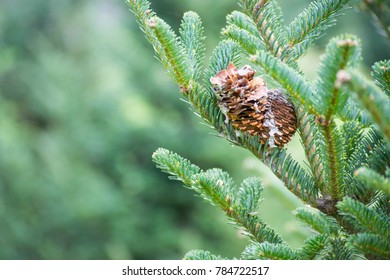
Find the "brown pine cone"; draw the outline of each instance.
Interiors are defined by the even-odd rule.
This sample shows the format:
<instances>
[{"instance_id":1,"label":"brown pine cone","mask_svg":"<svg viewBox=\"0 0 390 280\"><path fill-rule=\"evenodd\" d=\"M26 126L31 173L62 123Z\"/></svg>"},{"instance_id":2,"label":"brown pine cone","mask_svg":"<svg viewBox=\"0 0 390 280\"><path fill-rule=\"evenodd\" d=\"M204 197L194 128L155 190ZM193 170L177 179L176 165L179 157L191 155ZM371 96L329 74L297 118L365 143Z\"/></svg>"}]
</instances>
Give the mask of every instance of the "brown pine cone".
<instances>
[{"instance_id":1,"label":"brown pine cone","mask_svg":"<svg viewBox=\"0 0 390 280\"><path fill-rule=\"evenodd\" d=\"M227 68L218 72L215 76L210 78L213 88L218 99L218 103L222 111L226 117L226 122L230 121L233 127L241 131L260 136L262 145L268 140L270 147L282 146L289 142L296 129L296 124L297 120L293 105L284 95L280 90L276 89L272 90L268 90L264 81L262 78L254 76L256 72L251 67L247 65L240 69L236 68L233 63L230 63Z\"/></svg>"}]
</instances>

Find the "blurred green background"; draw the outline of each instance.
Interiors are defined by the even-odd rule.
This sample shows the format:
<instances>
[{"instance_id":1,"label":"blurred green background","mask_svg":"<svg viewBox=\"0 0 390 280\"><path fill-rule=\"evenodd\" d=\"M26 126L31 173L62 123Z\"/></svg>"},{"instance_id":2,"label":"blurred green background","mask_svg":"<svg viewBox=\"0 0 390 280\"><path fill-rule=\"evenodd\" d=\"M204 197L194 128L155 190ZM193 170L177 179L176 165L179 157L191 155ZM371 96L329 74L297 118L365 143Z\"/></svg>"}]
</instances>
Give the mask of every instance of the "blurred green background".
<instances>
[{"instance_id":1,"label":"blurred green background","mask_svg":"<svg viewBox=\"0 0 390 280\"><path fill-rule=\"evenodd\" d=\"M179 100L178 89L155 58L152 48L146 41L124 1L97 0L93 1L79 0L33 0L27 1L1 0L0 5L0 259L180 259L190 249L205 249L227 257L238 256L248 242L228 221L222 212L208 205L155 168L150 156L159 146L175 151L203 168L219 167L229 171L237 182L248 176L263 176L266 188L261 214L293 247L299 246L310 231L294 220L291 211L299 204L270 173L268 169L246 151L229 145L225 140L210 135L211 130L200 124L201 120L190 111L185 103ZM338 27L333 28L302 61L302 66L310 76L314 78L318 58L330 36L343 32L355 33L362 38L364 53L363 70L369 71L368 66L377 60L389 57L389 49L373 29L369 16L352 9L345 12ZM236 2L223 0L207 1L155 0L152 5L156 12L177 30L183 12L189 10L197 11L204 21L208 55L219 39L219 31L224 25L226 14L237 8ZM285 1L280 1L288 22L311 1ZM289 147L298 158L303 159L297 138Z\"/></svg>"}]
</instances>

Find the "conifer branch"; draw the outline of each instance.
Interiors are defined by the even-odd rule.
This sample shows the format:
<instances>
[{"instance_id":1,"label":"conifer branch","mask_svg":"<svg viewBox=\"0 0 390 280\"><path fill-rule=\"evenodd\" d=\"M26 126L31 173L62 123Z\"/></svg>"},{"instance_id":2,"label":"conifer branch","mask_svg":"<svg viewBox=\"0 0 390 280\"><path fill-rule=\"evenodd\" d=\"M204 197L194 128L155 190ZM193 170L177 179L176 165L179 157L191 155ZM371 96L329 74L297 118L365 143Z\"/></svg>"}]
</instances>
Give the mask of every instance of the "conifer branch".
<instances>
[{"instance_id":1,"label":"conifer branch","mask_svg":"<svg viewBox=\"0 0 390 280\"><path fill-rule=\"evenodd\" d=\"M265 243L257 244L253 243L246 247L244 251L241 256L241 258L249 260L263 259L264 260L292 260L296 259L297 251L293 249L289 246L285 244L272 244L267 242L263 242Z\"/></svg>"},{"instance_id":2,"label":"conifer branch","mask_svg":"<svg viewBox=\"0 0 390 280\"><path fill-rule=\"evenodd\" d=\"M183 260L227 260L227 258L223 258L223 257L211 254L209 251L199 250L192 250L188 252L187 252L184 257Z\"/></svg>"},{"instance_id":3,"label":"conifer branch","mask_svg":"<svg viewBox=\"0 0 390 280\"><path fill-rule=\"evenodd\" d=\"M373 209L379 213L384 213L382 214L387 215L390 213L389 196L390 195L385 192L381 191L376 191L371 200L367 205L368 208Z\"/></svg>"},{"instance_id":4,"label":"conifer branch","mask_svg":"<svg viewBox=\"0 0 390 280\"><path fill-rule=\"evenodd\" d=\"M306 157L313 175L313 179L315 180L315 184L321 193L325 192L325 186L327 182L325 175L324 168L323 159L325 152L323 151L324 145L323 146L324 140L323 132L319 128L315 121L315 117L305 112L302 107L299 107L297 111L299 132L300 134Z\"/></svg>"},{"instance_id":5,"label":"conifer branch","mask_svg":"<svg viewBox=\"0 0 390 280\"><path fill-rule=\"evenodd\" d=\"M216 129L219 135L233 144L247 149L268 166L293 194L320 211L316 212L298 208L296 216L320 233L307 239L301 249L296 250L289 247L276 232L272 229L257 215L262 189L261 181L255 178L245 179L238 190L228 174L219 169L202 170L185 159L164 149L157 150L153 155L153 159L162 170L170 174L170 178L182 181L187 188L193 190L208 202L222 209L233 223L243 228L253 241L240 257L248 259L326 259L389 258L389 229L390 224L388 198L390 187L388 180L390 173L389 165L390 113L390 87L389 60L375 63L372 74L383 93L359 74L350 69L360 61L360 50L357 39L352 36L343 36L331 40L322 59L318 80L313 84L307 81L296 61L335 21L336 16L341 13L348 0L335 0L315 1L286 28L281 10L276 1L260 0L239 0L245 13L233 12L227 18L228 25L222 32L231 40L224 40L218 44L204 73L204 81L200 79L204 56L204 39L202 23L198 15L192 12L185 13L180 28L180 37L168 25L151 11L147 0L127 0L138 21L161 61L180 88L189 103L208 124ZM311 173L302 168L284 148L273 148L259 136L237 130L237 126L219 107L221 101L209 80L231 63L238 65L241 49L273 79L285 89L295 106L299 131ZM223 259L206 251L190 251L185 259ZM336 123L335 119L342 119L342 124ZM357 106L356 99L363 106ZM377 129L384 134L385 140Z\"/></svg>"},{"instance_id":6,"label":"conifer branch","mask_svg":"<svg viewBox=\"0 0 390 280\"><path fill-rule=\"evenodd\" d=\"M261 196L263 189L262 183L258 178L252 177L254 178L246 178L242 183L238 194L239 200L238 204L240 205L250 213L256 213L257 210L261 201Z\"/></svg>"},{"instance_id":7,"label":"conifer branch","mask_svg":"<svg viewBox=\"0 0 390 280\"><path fill-rule=\"evenodd\" d=\"M289 95L296 105L301 105L305 106L308 111L316 116L320 115L313 106L312 101L312 95L314 91L312 87L300 73L296 70L272 56L268 53L264 51L259 50L257 54L251 57L252 61L262 67L268 75L269 75L278 82L279 82L284 89L286 89Z\"/></svg>"},{"instance_id":8,"label":"conifer branch","mask_svg":"<svg viewBox=\"0 0 390 280\"><path fill-rule=\"evenodd\" d=\"M382 176L378 173L370 168L362 167L355 171L354 175L356 178L358 180L367 186L377 190L381 190L390 195L390 181L389 179Z\"/></svg>"},{"instance_id":9,"label":"conifer branch","mask_svg":"<svg viewBox=\"0 0 390 280\"><path fill-rule=\"evenodd\" d=\"M265 164L271 167L276 176L280 178L284 182L286 187L294 194L305 202L313 206L317 205L316 204L316 199L318 196L318 190L313 183L312 176L303 169L299 165L289 154L286 154L285 149L277 152L271 157L261 157Z\"/></svg>"},{"instance_id":10,"label":"conifer branch","mask_svg":"<svg viewBox=\"0 0 390 280\"><path fill-rule=\"evenodd\" d=\"M356 259L356 252L354 248L350 248L347 246L347 242L345 238L332 238L334 239L329 239L329 243L327 247L321 253L320 259L331 260L349 260Z\"/></svg>"},{"instance_id":11,"label":"conifer branch","mask_svg":"<svg viewBox=\"0 0 390 280\"><path fill-rule=\"evenodd\" d=\"M228 26L234 25L238 28L246 31L250 34L254 36L254 37L261 38L261 35L257 28L256 24L254 23L250 17L245 14L241 12L235 11L234 11L226 17L226 21ZM265 46L264 45L264 50L266 50Z\"/></svg>"},{"instance_id":12,"label":"conifer branch","mask_svg":"<svg viewBox=\"0 0 390 280\"><path fill-rule=\"evenodd\" d=\"M342 121L347 122L357 122L365 127L372 125L372 122L370 116L359 106L361 105L352 98L348 98L345 105L343 109L338 111L338 116Z\"/></svg>"},{"instance_id":13,"label":"conifer branch","mask_svg":"<svg viewBox=\"0 0 390 280\"><path fill-rule=\"evenodd\" d=\"M386 93L389 98L390 96L390 60L386 60L375 63L372 68L373 70L371 74L375 80L376 84Z\"/></svg>"},{"instance_id":14,"label":"conifer branch","mask_svg":"<svg viewBox=\"0 0 390 280\"><path fill-rule=\"evenodd\" d=\"M235 130L230 125L226 125L222 119L223 115L221 114L210 85L209 89L212 102L209 102L209 106L213 106L219 113L219 117L218 122L213 123L219 132L224 132L230 142L243 147L249 150L269 167L285 184L287 188L303 200L311 205L315 205L315 200L318 194L309 174L298 165L291 157L286 155L285 150L274 149L270 155L265 148L266 145L261 145L258 137L249 136L237 137ZM227 40L229 41L222 41L216 48L211 60L211 65L207 71L206 69L206 77L215 76L213 75L222 69L226 68L228 63L237 59L239 47L235 42Z\"/></svg>"},{"instance_id":15,"label":"conifer branch","mask_svg":"<svg viewBox=\"0 0 390 280\"><path fill-rule=\"evenodd\" d=\"M204 172L198 167L192 164L187 160L167 150L160 148L153 155L153 159L157 166L165 172L174 175L170 178L182 181L190 189L195 191L204 199L213 205L217 206L223 210L236 224L244 228L252 239L261 242L279 243L283 242L280 236L263 221L257 215L252 207L246 208L247 204L242 202L248 202L248 198L236 198L234 188L234 183L227 173L217 169L211 169ZM248 179L242 184L242 188L252 188L252 190L240 190L239 195L256 194L252 199L259 198L259 192L262 188L258 180ZM252 201L250 205L256 205L256 202Z\"/></svg>"},{"instance_id":16,"label":"conifer branch","mask_svg":"<svg viewBox=\"0 0 390 280\"><path fill-rule=\"evenodd\" d=\"M324 234L328 236L331 235L338 235L338 234L341 229L336 220L332 217L326 215L319 211L315 212L304 208L298 208L296 211L295 216L312 227L313 229L322 234Z\"/></svg>"},{"instance_id":17,"label":"conifer branch","mask_svg":"<svg viewBox=\"0 0 390 280\"><path fill-rule=\"evenodd\" d=\"M315 205L315 199L317 192L314 188L309 176L290 156L286 156L283 151L280 155L280 160L275 161L269 154L261 151L265 151L259 140L253 137L237 137L235 130L229 124L225 124L214 94L211 89L211 84L208 88L208 94L204 91L203 87L196 82L192 81L188 88L184 93L187 93L189 99L196 110L199 110L200 116L215 127L220 133L224 133L227 139L233 143L244 147L250 150L260 159L271 168L276 175L286 184L287 188L306 202ZM210 67L205 71L205 76L209 85L208 77L209 78L222 69L226 68L230 62L237 62L239 51L238 44L228 40L220 43L216 48L212 57ZM274 155L279 153L275 150Z\"/></svg>"},{"instance_id":18,"label":"conifer branch","mask_svg":"<svg viewBox=\"0 0 390 280\"><path fill-rule=\"evenodd\" d=\"M306 108L311 113L317 116L321 115L314 108L311 102L314 90L297 71L264 52L263 51L259 51L257 56L253 58L256 63L263 67L266 72L283 86L289 93L291 97L296 104L300 104ZM307 120L305 122L301 122L305 119L300 116L301 110L298 106L298 120L301 120L298 124L301 134L306 134L307 136L303 135L303 139L309 138L308 131L310 130L303 128L308 126L315 130L313 121ZM321 150L312 142L308 142L304 149L309 156L309 159L318 161L320 159L315 157ZM313 174L320 176L316 178L317 188L324 190L324 183L327 179L323 178L322 170L319 164L312 166L314 170ZM337 181L334 181L333 193L338 196L340 194ZM336 151L334 150L336 146L334 145L331 150L333 155L333 167L336 167ZM334 170L333 178L336 179L341 177L338 171ZM326 134L324 131L323 135L324 135L323 139L326 139ZM332 129L328 133L328 137L332 133Z\"/></svg>"},{"instance_id":19,"label":"conifer branch","mask_svg":"<svg viewBox=\"0 0 390 280\"><path fill-rule=\"evenodd\" d=\"M239 42L241 46L248 54L253 55L261 49L264 49L259 40L254 36L258 36L258 32L254 31L253 24L250 23L248 18L240 13L232 13L228 18L229 25L224 31L224 35L225 35L234 40ZM310 133L316 130L314 119L308 118L302 116L302 110L299 108L297 113L298 119L298 125L301 135L304 140L306 154L309 161L315 163L311 165L313 174L315 174L315 179L317 188L322 189L324 188L325 180L322 170L319 150L315 141L311 141L307 142L308 139L314 139ZM253 11L258 12L258 10L262 8L262 4L256 4L252 1L242 1L241 3L244 9L248 14L252 14ZM294 77L294 81L286 81L283 85L297 85L296 80L297 78L295 73L289 76ZM280 74L281 70L279 69L285 65L281 64L283 66L276 67L272 73ZM298 100L304 102L311 99L302 97ZM268 62L264 62L263 65L270 66ZM249 32L240 28L246 28L251 31ZM307 91L307 95L312 94L311 91ZM267 73L270 70L265 69Z\"/></svg>"},{"instance_id":20,"label":"conifer branch","mask_svg":"<svg viewBox=\"0 0 390 280\"><path fill-rule=\"evenodd\" d=\"M198 80L202 72L202 67L203 61L205 57L205 47L204 42L205 38L202 23L200 17L196 13L192 12L186 12L183 17L182 23L180 28L181 42L185 51L186 56L186 61L188 76L194 80Z\"/></svg>"},{"instance_id":21,"label":"conifer branch","mask_svg":"<svg viewBox=\"0 0 390 280\"><path fill-rule=\"evenodd\" d=\"M258 30L266 50L271 54L282 61L290 64L297 70L298 66L289 54L289 50L283 47L287 45L287 40L285 32L283 15L280 7L277 1L261 1L261 2L254 0L244 0L239 2L243 8L245 13L252 19Z\"/></svg>"},{"instance_id":22,"label":"conifer branch","mask_svg":"<svg viewBox=\"0 0 390 280\"><path fill-rule=\"evenodd\" d=\"M354 36L348 35L334 38L329 42L326 48L325 54L322 58L319 73L319 77L315 84L316 90L315 102L313 103L316 111L322 114L324 120L320 121L326 124L330 123L335 112L337 112L338 108L343 108L347 99L343 94L341 87L346 78L344 70L357 64L360 59L360 53L359 40Z\"/></svg>"},{"instance_id":23,"label":"conifer branch","mask_svg":"<svg viewBox=\"0 0 390 280\"><path fill-rule=\"evenodd\" d=\"M359 167L366 166L378 172L383 174L389 164L390 153L390 149L383 140L383 139L377 131L371 127L361 137L357 138L356 142L352 151L348 157L346 164L346 168L344 176L344 180L346 185L346 194L359 200L366 203L371 199L373 192L363 184L356 180L352 175Z\"/></svg>"},{"instance_id":24,"label":"conifer branch","mask_svg":"<svg viewBox=\"0 0 390 280\"><path fill-rule=\"evenodd\" d=\"M261 35L257 29L256 26L250 18L246 15L239 12L235 11L227 16L227 23L228 23L227 27L222 30L222 34L227 37L235 41L240 42L245 42L246 47L246 51L250 54L255 53L258 49L262 49L266 50L267 49L265 45L263 40L261 39Z\"/></svg>"},{"instance_id":25,"label":"conifer branch","mask_svg":"<svg viewBox=\"0 0 390 280\"><path fill-rule=\"evenodd\" d=\"M219 123L214 123L219 132L223 131L229 141L237 145L242 146L251 151L261 160L286 184L287 188L299 197L304 201L312 205L316 205L315 201L318 194L318 190L314 185L309 174L298 165L291 157L286 155L284 151L272 151L273 155L269 155L261 144L259 144L259 139L255 137L237 137L237 136L234 130L230 125L225 125L219 118ZM224 42L223 44L218 45L214 53L211 63L211 68L206 72L206 76L212 76L220 70L225 68L228 63L228 59L235 53L230 46L231 51L227 52L225 51ZM293 74L287 72L289 71L296 71L289 67L285 73L278 71L279 69L274 71L275 75L281 74L282 77L290 75L292 80ZM285 82L286 85L298 85L296 77L292 83ZM302 81L302 86L297 86L298 90L304 87L309 87L307 83ZM267 56L277 64L279 62L271 56ZM229 45L234 46L233 41L226 41ZM208 105L210 106L216 104L216 100ZM294 91L299 95L299 91ZM309 89L306 94L310 94ZM223 117L220 113L219 117ZM277 158L277 160L273 160L273 158ZM288 67L287 65L283 64L284 66Z\"/></svg>"},{"instance_id":26,"label":"conifer branch","mask_svg":"<svg viewBox=\"0 0 390 280\"><path fill-rule=\"evenodd\" d=\"M298 15L286 28L286 32L288 39L288 47L294 51L296 58L302 56L313 43L325 33L324 31L335 24L337 16L341 15L344 5L350 1L348 0L328 0L324 1L315 1L310 3L308 8Z\"/></svg>"},{"instance_id":27,"label":"conifer branch","mask_svg":"<svg viewBox=\"0 0 390 280\"><path fill-rule=\"evenodd\" d=\"M169 178L174 180L178 180L183 182L187 186L191 186L193 183L194 177L203 171L197 166L193 164L189 161L181 157L180 156L165 149L159 148L154 153L152 156L153 160L161 170L171 175Z\"/></svg>"},{"instance_id":28,"label":"conifer branch","mask_svg":"<svg viewBox=\"0 0 390 280\"><path fill-rule=\"evenodd\" d=\"M236 41L241 42L245 41L246 43L245 47L246 45L245 51L249 54L254 53L259 49L263 49L264 47L263 42L253 35L246 30L245 30L234 25L229 25L229 26L225 28L222 32L222 34L228 38L233 40Z\"/></svg>"},{"instance_id":29,"label":"conifer branch","mask_svg":"<svg viewBox=\"0 0 390 280\"><path fill-rule=\"evenodd\" d=\"M352 66L359 60L360 52L356 38L352 36L343 36L331 40L326 49L325 57L323 57L319 73L319 77L316 83L316 96L314 104L315 109L322 115L316 118L320 124L324 134L324 141L326 153L325 162L328 172L327 177L329 181L328 192L333 200L337 201L343 195L344 189L343 175L344 175L345 158L343 144L340 140L341 136L333 121L334 115L339 108L343 108L348 97L342 95L341 86L346 78L344 69L348 66Z\"/></svg>"},{"instance_id":30,"label":"conifer branch","mask_svg":"<svg viewBox=\"0 0 390 280\"><path fill-rule=\"evenodd\" d=\"M272 229L267 226L265 222L258 217L256 212L253 212L254 209L250 208L246 208L242 202L248 200L248 198L241 198L235 199L234 192L231 187L233 182L226 184L227 180L222 180L220 176L216 175L214 170L210 170L200 174L198 183L199 185L198 191L202 197L220 207L227 215L231 219L240 226L244 228L250 237L258 242L262 242L267 241L271 243L279 243L283 242L280 236ZM261 182L252 180L252 182L247 181L241 186L250 188L253 190L248 190L248 193L255 193L261 191L262 187L258 185ZM225 186L226 189L227 184L230 192L222 191L216 191L216 190ZM238 195L243 195L246 191L241 190Z\"/></svg>"},{"instance_id":31,"label":"conifer branch","mask_svg":"<svg viewBox=\"0 0 390 280\"><path fill-rule=\"evenodd\" d=\"M180 43L179 38L175 34L171 27L161 19L155 16L149 20L149 27L154 33L155 38L158 44L154 45L157 54L165 68L169 71L168 72L175 82L180 85L181 88L187 88L190 82L190 78L187 73L187 69L185 55L184 56L185 51L183 47Z\"/></svg>"},{"instance_id":32,"label":"conifer branch","mask_svg":"<svg viewBox=\"0 0 390 280\"><path fill-rule=\"evenodd\" d=\"M385 142L378 131L374 127L369 127L365 134L358 138L353 150L348 158L347 167L348 165L347 173L352 173L361 166L366 165L383 174L385 170L389 164L388 159L390 155L389 147L388 149Z\"/></svg>"},{"instance_id":33,"label":"conifer branch","mask_svg":"<svg viewBox=\"0 0 390 280\"><path fill-rule=\"evenodd\" d=\"M374 234L369 234L365 233L363 234L351 235L348 239L348 244L350 247L355 248L361 251L367 256L371 256L378 259L386 259L386 260L390 259L390 248L389 243L384 240L382 236Z\"/></svg>"},{"instance_id":34,"label":"conifer branch","mask_svg":"<svg viewBox=\"0 0 390 280\"><path fill-rule=\"evenodd\" d=\"M387 109L390 108L390 99L388 96L381 92L373 85L369 82L361 75L356 72L352 72L349 74L345 73L345 78L343 83L347 85L349 90L354 93L363 106L371 116L372 120L377 124L379 128L383 133L387 140L390 140L390 110Z\"/></svg>"},{"instance_id":35,"label":"conifer branch","mask_svg":"<svg viewBox=\"0 0 390 280\"><path fill-rule=\"evenodd\" d=\"M344 122L340 129L341 131L343 141L344 139L343 145L346 159L348 162L352 155L356 150L358 146L361 142L364 137L363 136L363 131L364 127L363 126L360 122L356 121L348 121ZM345 165L348 166L348 163Z\"/></svg>"},{"instance_id":36,"label":"conifer branch","mask_svg":"<svg viewBox=\"0 0 390 280\"><path fill-rule=\"evenodd\" d=\"M356 230L363 231L383 236L383 238L389 238L390 236L389 230L390 226L390 218L385 215L380 215L380 213L368 208L362 203L357 201L350 198L346 198L337 204L338 209L340 210L342 214L346 216L351 223L355 226Z\"/></svg>"},{"instance_id":37,"label":"conifer branch","mask_svg":"<svg viewBox=\"0 0 390 280\"><path fill-rule=\"evenodd\" d=\"M155 14L150 8L150 2L143 0L127 0L134 14L136 15L141 28L150 42L153 46L161 62L168 71L169 74L181 88L187 88L190 83L190 78L186 72L186 61L184 53L185 53L184 49L178 38L168 24L158 17Z\"/></svg>"},{"instance_id":38,"label":"conifer branch","mask_svg":"<svg viewBox=\"0 0 390 280\"><path fill-rule=\"evenodd\" d=\"M327 235L323 234L317 234L319 235L312 236L307 239L304 241L304 245L300 248L299 253L299 259L304 260L308 260L321 259L321 253L325 248L329 246L329 239Z\"/></svg>"},{"instance_id":39,"label":"conifer branch","mask_svg":"<svg viewBox=\"0 0 390 280\"><path fill-rule=\"evenodd\" d=\"M153 16L154 18L155 14L150 8L150 4L148 1L132 0L126 0L126 1L129 5L131 7L130 11L134 14L141 29L145 34L150 43L152 44L156 43L154 39L154 37L149 29L150 29L149 21Z\"/></svg>"},{"instance_id":40,"label":"conifer branch","mask_svg":"<svg viewBox=\"0 0 390 280\"><path fill-rule=\"evenodd\" d=\"M327 175L329 181L329 185L327 188L328 194L330 194L332 200L337 201L341 198L344 193L344 187L345 187L343 178L344 172L345 162L345 158L341 136L337 127L333 121L330 125L324 125L322 128L324 132L325 146L326 151L327 155L324 157L326 160L325 164L329 173ZM326 200L327 193L323 193Z\"/></svg>"}]
</instances>

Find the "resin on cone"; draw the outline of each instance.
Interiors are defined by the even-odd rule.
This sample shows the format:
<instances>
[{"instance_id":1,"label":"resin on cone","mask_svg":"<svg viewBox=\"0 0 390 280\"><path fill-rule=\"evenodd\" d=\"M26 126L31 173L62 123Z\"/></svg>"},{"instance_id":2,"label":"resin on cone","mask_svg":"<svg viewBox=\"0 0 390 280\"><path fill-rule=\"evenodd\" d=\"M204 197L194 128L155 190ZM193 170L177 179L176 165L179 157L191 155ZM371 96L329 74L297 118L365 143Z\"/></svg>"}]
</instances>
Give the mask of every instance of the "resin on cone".
<instances>
[{"instance_id":1,"label":"resin on cone","mask_svg":"<svg viewBox=\"0 0 390 280\"><path fill-rule=\"evenodd\" d=\"M218 99L219 106L226 117L226 122L230 122L234 128L252 135L259 135L261 143L264 144L268 141L270 147L282 146L289 142L296 129L297 120L293 104L288 100L281 90L276 89L268 90L265 81L259 77L255 77L256 71L247 65L239 69L236 68L233 63L230 63L227 68L220 71L215 76L210 78L215 93Z\"/></svg>"}]
</instances>

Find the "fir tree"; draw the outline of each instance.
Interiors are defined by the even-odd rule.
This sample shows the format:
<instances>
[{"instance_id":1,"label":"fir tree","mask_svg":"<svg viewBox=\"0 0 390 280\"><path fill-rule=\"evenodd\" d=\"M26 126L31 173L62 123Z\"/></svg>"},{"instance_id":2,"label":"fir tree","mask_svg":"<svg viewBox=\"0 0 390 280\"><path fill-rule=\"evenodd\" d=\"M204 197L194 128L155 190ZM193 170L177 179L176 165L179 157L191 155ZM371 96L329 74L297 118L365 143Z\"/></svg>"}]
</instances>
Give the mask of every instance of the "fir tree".
<instances>
[{"instance_id":1,"label":"fir tree","mask_svg":"<svg viewBox=\"0 0 390 280\"><path fill-rule=\"evenodd\" d=\"M240 257L244 259L390 259L389 177L390 105L390 60L377 62L372 69L374 83L355 70L361 59L360 39L352 35L341 35L330 40L322 57L317 80L309 81L297 62L326 30L335 24L337 16L350 4L348 0L314 1L289 24L285 23L278 1L239 0L241 11L235 11L227 16L227 25L222 31L223 38L214 50L208 66L203 70L205 55L203 27L200 17L194 12L184 13L179 34L153 12L147 0L127 0L141 28L154 48L158 57L172 78L180 86L180 91L200 117L231 143L247 149L268 166L290 191L310 207L298 208L295 213L296 217L314 229L316 234L307 239L301 248L293 249L271 228L263 221L257 211L262 196L262 181L258 178L247 178L237 187L229 175L221 169L204 170L173 152L160 148L152 155L157 166L210 203L222 209L233 223L245 230L251 241ZM262 68L269 78L277 83L295 107L296 125L310 169L306 170L288 153L283 145L271 145L271 129L265 130L266 138L248 129L244 123L256 120L253 127L264 130L262 110L257 109L260 99L235 99L222 102L209 78L228 75L224 71L231 64L240 66L242 57L248 57L252 64ZM222 259L208 252L195 250L186 254L185 259ZM370 1L370 11L374 13L382 10L384 3L380 1ZM248 74L241 84L251 83L252 76ZM389 34L386 22L379 17L380 23ZM247 108L258 113L255 117L253 113L241 114ZM380 10L374 7L375 2L383 6ZM236 88L229 96L242 92ZM271 101L262 98L266 106ZM232 117L241 118L236 124ZM254 85L251 92L257 92ZM286 128L281 125L276 129Z\"/></svg>"}]
</instances>

